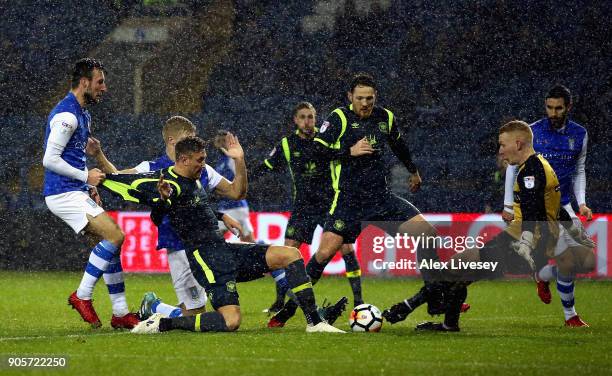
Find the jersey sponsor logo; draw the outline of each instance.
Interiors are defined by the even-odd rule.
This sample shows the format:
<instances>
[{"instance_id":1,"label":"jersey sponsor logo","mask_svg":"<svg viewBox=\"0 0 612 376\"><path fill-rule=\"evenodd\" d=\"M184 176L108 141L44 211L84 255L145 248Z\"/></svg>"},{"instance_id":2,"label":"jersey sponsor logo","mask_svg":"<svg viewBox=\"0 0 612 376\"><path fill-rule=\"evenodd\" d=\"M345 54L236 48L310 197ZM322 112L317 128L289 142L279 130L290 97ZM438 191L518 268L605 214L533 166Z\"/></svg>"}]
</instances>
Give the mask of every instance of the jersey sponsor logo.
<instances>
[{"instance_id":1,"label":"jersey sponsor logo","mask_svg":"<svg viewBox=\"0 0 612 376\"><path fill-rule=\"evenodd\" d=\"M307 161L305 168L306 166L306 173L311 174L315 172L316 168L316 163L311 161L309 161L308 163Z\"/></svg>"},{"instance_id":2,"label":"jersey sponsor logo","mask_svg":"<svg viewBox=\"0 0 612 376\"><path fill-rule=\"evenodd\" d=\"M369 135L366 137L368 142L370 145L370 146L374 147L377 143L376 135Z\"/></svg>"},{"instance_id":3,"label":"jersey sponsor logo","mask_svg":"<svg viewBox=\"0 0 612 376\"><path fill-rule=\"evenodd\" d=\"M327 130L330 125L329 121L324 121L320 128L319 133L323 133Z\"/></svg>"},{"instance_id":4,"label":"jersey sponsor logo","mask_svg":"<svg viewBox=\"0 0 612 376\"><path fill-rule=\"evenodd\" d=\"M533 176L525 176L524 179L524 184L527 189L531 189L534 188L535 184L535 177Z\"/></svg>"},{"instance_id":5,"label":"jersey sponsor logo","mask_svg":"<svg viewBox=\"0 0 612 376\"><path fill-rule=\"evenodd\" d=\"M389 129L388 124L387 122L379 122L378 124L379 130L383 133L389 133Z\"/></svg>"},{"instance_id":6,"label":"jersey sponsor logo","mask_svg":"<svg viewBox=\"0 0 612 376\"><path fill-rule=\"evenodd\" d=\"M353 129L359 128L360 126L359 124L355 122L356 123L352 123L351 126Z\"/></svg>"}]
</instances>

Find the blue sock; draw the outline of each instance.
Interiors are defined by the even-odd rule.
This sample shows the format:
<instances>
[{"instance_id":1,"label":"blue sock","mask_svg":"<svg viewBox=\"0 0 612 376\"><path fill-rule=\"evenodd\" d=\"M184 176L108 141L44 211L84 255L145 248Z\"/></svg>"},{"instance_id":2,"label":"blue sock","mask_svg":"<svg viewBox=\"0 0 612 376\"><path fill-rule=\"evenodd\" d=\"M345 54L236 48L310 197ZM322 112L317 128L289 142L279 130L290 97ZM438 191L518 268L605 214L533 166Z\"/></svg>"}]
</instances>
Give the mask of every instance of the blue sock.
<instances>
[{"instance_id":1,"label":"blue sock","mask_svg":"<svg viewBox=\"0 0 612 376\"><path fill-rule=\"evenodd\" d=\"M77 290L77 297L81 299L91 299L94 287L96 283L108 268L116 254L118 253L118 247L106 240L103 240L92 249L82 280Z\"/></svg>"},{"instance_id":2,"label":"blue sock","mask_svg":"<svg viewBox=\"0 0 612 376\"><path fill-rule=\"evenodd\" d=\"M574 276L565 276L558 273L557 278L557 288L563 307L565 319L566 321L577 314L575 310L574 289Z\"/></svg>"},{"instance_id":3,"label":"blue sock","mask_svg":"<svg viewBox=\"0 0 612 376\"><path fill-rule=\"evenodd\" d=\"M153 313L160 313L166 317L171 318L178 317L182 317L182 311L180 307L173 306L164 303L159 299L152 304L151 308Z\"/></svg>"}]
</instances>

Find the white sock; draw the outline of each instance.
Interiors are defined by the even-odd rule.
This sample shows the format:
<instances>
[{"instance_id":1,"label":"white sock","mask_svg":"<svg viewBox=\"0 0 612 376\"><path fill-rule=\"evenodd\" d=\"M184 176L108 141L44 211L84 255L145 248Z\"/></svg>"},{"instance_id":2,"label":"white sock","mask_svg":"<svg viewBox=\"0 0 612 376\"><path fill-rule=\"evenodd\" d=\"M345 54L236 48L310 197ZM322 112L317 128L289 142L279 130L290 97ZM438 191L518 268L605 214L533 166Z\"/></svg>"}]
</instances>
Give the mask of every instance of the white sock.
<instances>
[{"instance_id":1,"label":"white sock","mask_svg":"<svg viewBox=\"0 0 612 376\"><path fill-rule=\"evenodd\" d=\"M107 269L118 248L110 242L103 240L94 247L91 252L89 258L85 271L76 294L79 299L91 300L94 288L96 283Z\"/></svg>"},{"instance_id":2,"label":"white sock","mask_svg":"<svg viewBox=\"0 0 612 376\"><path fill-rule=\"evenodd\" d=\"M160 313L166 317L172 318L173 317L181 317L182 315L182 310L178 307L169 305L158 300L158 303L154 303L151 308L152 308L153 313Z\"/></svg>"},{"instance_id":3,"label":"white sock","mask_svg":"<svg viewBox=\"0 0 612 376\"><path fill-rule=\"evenodd\" d=\"M577 315L575 310L574 289L574 281L572 277L557 275L557 288L563 307L565 319L566 321L572 317Z\"/></svg>"},{"instance_id":4,"label":"white sock","mask_svg":"<svg viewBox=\"0 0 612 376\"><path fill-rule=\"evenodd\" d=\"M129 313L125 292L125 288L123 272L119 255L116 255L112 260L107 270L103 275L106 284L108 289L111 302L113 315L117 317L122 317Z\"/></svg>"}]
</instances>

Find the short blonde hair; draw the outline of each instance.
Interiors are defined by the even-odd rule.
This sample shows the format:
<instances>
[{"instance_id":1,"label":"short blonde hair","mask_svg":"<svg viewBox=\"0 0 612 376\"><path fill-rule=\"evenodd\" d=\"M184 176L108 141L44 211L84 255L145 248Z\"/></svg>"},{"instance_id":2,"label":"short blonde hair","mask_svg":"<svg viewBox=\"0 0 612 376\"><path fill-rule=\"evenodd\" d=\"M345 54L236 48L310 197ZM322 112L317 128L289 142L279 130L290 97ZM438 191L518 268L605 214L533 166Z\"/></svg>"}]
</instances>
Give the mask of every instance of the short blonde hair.
<instances>
[{"instance_id":1,"label":"short blonde hair","mask_svg":"<svg viewBox=\"0 0 612 376\"><path fill-rule=\"evenodd\" d=\"M167 143L169 137L177 138L181 133L195 133L196 129L195 125L188 119L182 116L173 116L168 119L165 123L162 129L162 136L165 142Z\"/></svg>"},{"instance_id":2,"label":"short blonde hair","mask_svg":"<svg viewBox=\"0 0 612 376\"><path fill-rule=\"evenodd\" d=\"M507 133L519 133L524 137L524 141L529 144L533 144L533 135L532 131L530 127L526 122L518 120L512 120L501 127L498 134Z\"/></svg>"}]
</instances>

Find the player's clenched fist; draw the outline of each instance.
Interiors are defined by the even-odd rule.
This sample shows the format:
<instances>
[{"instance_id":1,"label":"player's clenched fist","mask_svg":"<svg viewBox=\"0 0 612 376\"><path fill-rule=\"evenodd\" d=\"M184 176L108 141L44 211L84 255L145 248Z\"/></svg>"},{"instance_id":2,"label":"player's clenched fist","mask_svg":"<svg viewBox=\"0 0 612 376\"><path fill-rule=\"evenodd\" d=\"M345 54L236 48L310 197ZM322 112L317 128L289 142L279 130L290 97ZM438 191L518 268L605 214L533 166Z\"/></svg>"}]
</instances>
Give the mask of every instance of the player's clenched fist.
<instances>
[{"instance_id":1,"label":"player's clenched fist","mask_svg":"<svg viewBox=\"0 0 612 376\"><path fill-rule=\"evenodd\" d=\"M88 173L87 184L91 185L92 186L96 186L103 182L106 177L106 175L100 170L96 168L89 170Z\"/></svg>"}]
</instances>

